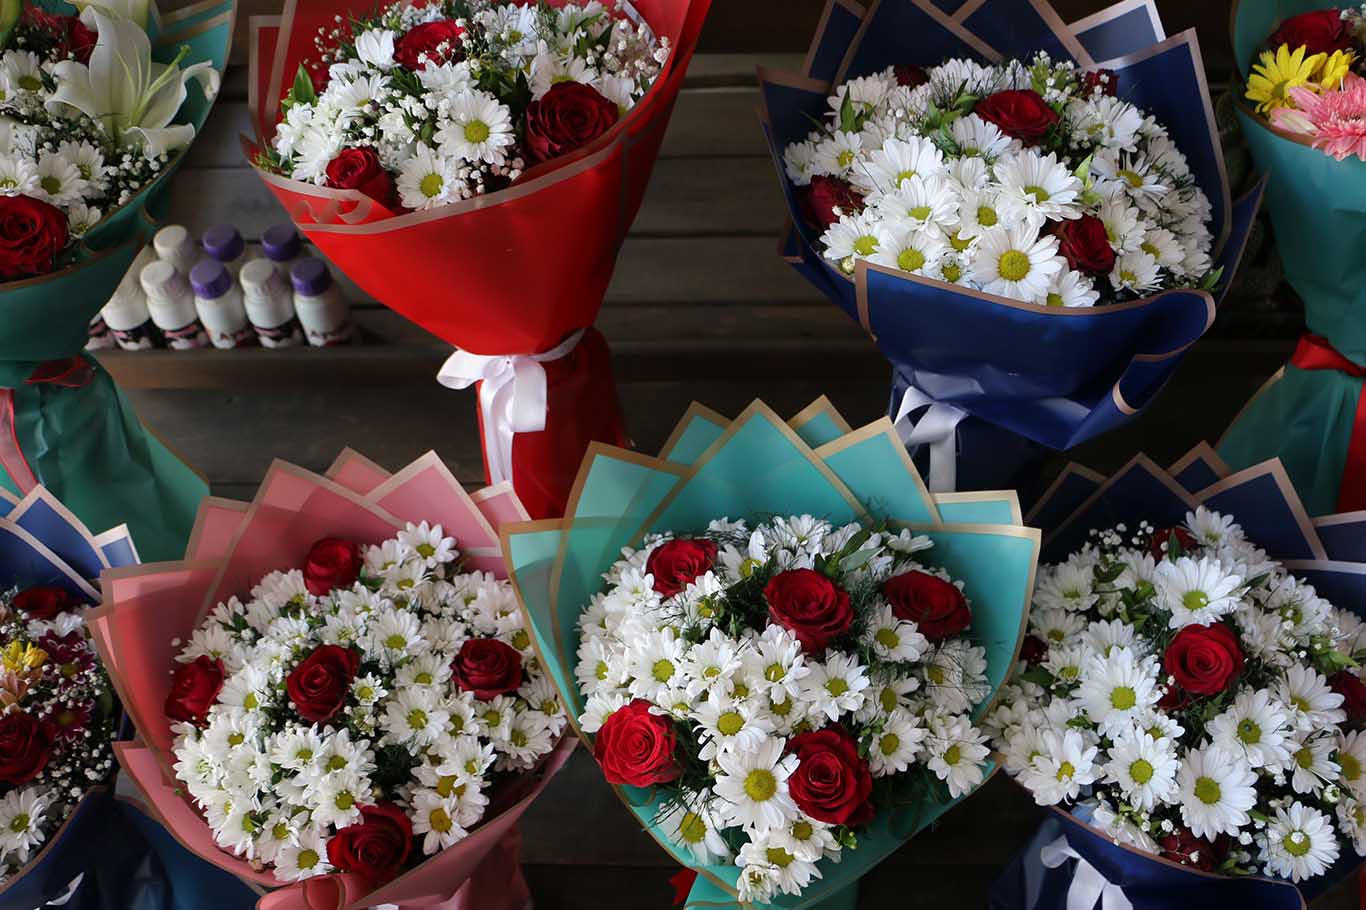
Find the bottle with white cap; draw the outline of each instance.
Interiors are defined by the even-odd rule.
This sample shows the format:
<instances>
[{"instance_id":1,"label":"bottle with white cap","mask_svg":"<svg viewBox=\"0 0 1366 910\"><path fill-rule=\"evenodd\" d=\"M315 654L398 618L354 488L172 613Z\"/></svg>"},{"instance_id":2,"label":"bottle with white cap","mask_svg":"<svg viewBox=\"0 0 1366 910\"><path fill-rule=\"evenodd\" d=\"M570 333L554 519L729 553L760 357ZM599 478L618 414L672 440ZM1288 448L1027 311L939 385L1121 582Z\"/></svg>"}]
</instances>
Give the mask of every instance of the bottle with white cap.
<instances>
[{"instance_id":1,"label":"bottle with white cap","mask_svg":"<svg viewBox=\"0 0 1366 910\"><path fill-rule=\"evenodd\" d=\"M278 270L276 263L269 259L255 259L243 266L240 278L246 313L262 346L268 348L282 348L298 346L304 343L303 333L295 315L290 285Z\"/></svg>"},{"instance_id":2,"label":"bottle with white cap","mask_svg":"<svg viewBox=\"0 0 1366 910\"><path fill-rule=\"evenodd\" d=\"M352 339L353 328L349 315L349 306L342 298L325 263L320 259L305 256L291 270L295 309L310 345L317 346L335 346L347 343Z\"/></svg>"},{"instance_id":3,"label":"bottle with white cap","mask_svg":"<svg viewBox=\"0 0 1366 910\"><path fill-rule=\"evenodd\" d=\"M290 279L290 270L303 254L303 241L293 223L280 223L267 228L261 238L261 247L266 259L273 262L287 286Z\"/></svg>"},{"instance_id":4,"label":"bottle with white cap","mask_svg":"<svg viewBox=\"0 0 1366 910\"><path fill-rule=\"evenodd\" d=\"M115 343L121 350L146 350L160 346L160 335L151 318L146 298L139 279L141 270L148 264L155 261L155 254L150 248L144 247L135 258L132 266L120 282L110 299L101 311L101 315L109 328Z\"/></svg>"},{"instance_id":5,"label":"bottle with white cap","mask_svg":"<svg viewBox=\"0 0 1366 910\"><path fill-rule=\"evenodd\" d=\"M257 346L257 336L248 319L240 289L225 266L220 261L206 260L197 264L191 271L190 282L194 290L195 308L201 321L208 333L214 347L224 349Z\"/></svg>"},{"instance_id":6,"label":"bottle with white cap","mask_svg":"<svg viewBox=\"0 0 1366 910\"><path fill-rule=\"evenodd\" d=\"M187 276L203 255L191 234L183 225L168 225L157 231L153 238L153 245L159 258L170 263L183 275Z\"/></svg>"},{"instance_id":7,"label":"bottle with white cap","mask_svg":"<svg viewBox=\"0 0 1366 910\"><path fill-rule=\"evenodd\" d=\"M203 250L209 257L224 264L235 281L240 273L241 268L249 261L247 246L237 228L230 224L218 224L207 229L201 239Z\"/></svg>"},{"instance_id":8,"label":"bottle with white cap","mask_svg":"<svg viewBox=\"0 0 1366 910\"><path fill-rule=\"evenodd\" d=\"M145 266L140 273L140 282L146 295L146 304L153 321L165 337L168 347L179 351L209 346L209 339L197 317L194 293L187 279L168 262L158 260Z\"/></svg>"},{"instance_id":9,"label":"bottle with white cap","mask_svg":"<svg viewBox=\"0 0 1366 910\"><path fill-rule=\"evenodd\" d=\"M85 349L92 351L106 350L114 348L116 344L111 331L102 315L98 314L89 322Z\"/></svg>"}]
</instances>

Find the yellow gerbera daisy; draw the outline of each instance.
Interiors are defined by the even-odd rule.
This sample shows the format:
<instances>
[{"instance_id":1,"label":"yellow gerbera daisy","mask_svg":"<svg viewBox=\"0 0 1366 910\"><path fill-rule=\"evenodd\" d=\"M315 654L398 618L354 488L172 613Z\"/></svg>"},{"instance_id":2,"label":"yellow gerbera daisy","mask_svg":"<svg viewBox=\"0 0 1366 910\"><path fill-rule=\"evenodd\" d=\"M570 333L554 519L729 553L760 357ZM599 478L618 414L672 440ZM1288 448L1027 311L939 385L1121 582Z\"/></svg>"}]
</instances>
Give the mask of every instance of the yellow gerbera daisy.
<instances>
[{"instance_id":1,"label":"yellow gerbera daisy","mask_svg":"<svg viewBox=\"0 0 1366 910\"><path fill-rule=\"evenodd\" d=\"M1331 90L1338 88L1349 71L1355 60L1354 54L1350 51L1337 50L1323 60L1315 74L1315 79L1324 90Z\"/></svg>"},{"instance_id":2,"label":"yellow gerbera daisy","mask_svg":"<svg viewBox=\"0 0 1366 910\"><path fill-rule=\"evenodd\" d=\"M1254 65L1252 74L1248 79L1246 98L1257 103L1258 112L1267 113L1278 108L1289 106L1288 93L1290 88L1309 84L1315 72L1324 61L1326 55L1321 53L1306 57L1306 47L1300 46L1292 53L1284 43L1275 52L1265 51L1260 55L1260 62Z\"/></svg>"}]
</instances>

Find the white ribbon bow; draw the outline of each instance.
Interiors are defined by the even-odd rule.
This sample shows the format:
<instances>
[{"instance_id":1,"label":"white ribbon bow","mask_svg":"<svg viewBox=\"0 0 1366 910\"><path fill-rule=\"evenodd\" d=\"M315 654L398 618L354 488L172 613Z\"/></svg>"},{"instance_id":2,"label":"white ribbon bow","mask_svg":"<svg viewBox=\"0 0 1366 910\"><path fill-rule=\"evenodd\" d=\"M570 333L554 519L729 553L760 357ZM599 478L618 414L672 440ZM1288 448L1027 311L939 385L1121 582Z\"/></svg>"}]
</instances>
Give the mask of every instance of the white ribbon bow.
<instances>
[{"instance_id":1,"label":"white ribbon bow","mask_svg":"<svg viewBox=\"0 0 1366 910\"><path fill-rule=\"evenodd\" d=\"M492 484L512 481L512 447L514 434L545 430L547 411L547 382L543 364L564 357L579 343L586 329L579 329L555 348L539 354L511 355L481 355L457 349L445 362L437 374L438 381L447 388L464 389L480 381L479 401L483 420L485 453Z\"/></svg>"},{"instance_id":2,"label":"white ribbon bow","mask_svg":"<svg viewBox=\"0 0 1366 910\"><path fill-rule=\"evenodd\" d=\"M1044 866L1051 869L1059 867L1071 859L1076 859L1077 863L1068 893L1066 910L1093 910L1098 906L1103 910L1133 910L1133 905L1123 892L1120 886L1107 880L1102 873L1078 854L1063 835L1043 847L1040 852L1040 860Z\"/></svg>"},{"instance_id":3,"label":"white ribbon bow","mask_svg":"<svg viewBox=\"0 0 1366 910\"><path fill-rule=\"evenodd\" d=\"M934 493L953 492L956 486L957 426L967 416L967 412L953 405L936 401L914 386L906 388L893 424L904 446L911 447L925 445L929 447L930 463L928 482L929 490ZM912 421L910 415L914 410L927 406L927 410L918 421Z\"/></svg>"}]
</instances>

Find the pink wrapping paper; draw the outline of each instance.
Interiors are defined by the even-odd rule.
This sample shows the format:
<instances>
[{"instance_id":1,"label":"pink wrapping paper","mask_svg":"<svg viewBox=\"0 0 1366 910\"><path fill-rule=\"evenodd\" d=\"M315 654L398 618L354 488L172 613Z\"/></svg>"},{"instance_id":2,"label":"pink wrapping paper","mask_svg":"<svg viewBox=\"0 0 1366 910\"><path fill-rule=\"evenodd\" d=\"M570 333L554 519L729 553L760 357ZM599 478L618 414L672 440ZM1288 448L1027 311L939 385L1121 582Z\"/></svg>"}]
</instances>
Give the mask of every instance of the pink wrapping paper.
<instances>
[{"instance_id":1,"label":"pink wrapping paper","mask_svg":"<svg viewBox=\"0 0 1366 910\"><path fill-rule=\"evenodd\" d=\"M215 845L210 828L174 778L171 727L163 712L175 656L209 610L228 595L245 593L267 572L300 566L311 543L329 535L375 544L401 530L406 521L439 524L456 539L469 567L507 577L498 542L499 525L529 518L507 484L468 494L433 452L393 475L349 449L322 476L280 461L273 463L251 504L208 498L202 503L184 560L109 571L102 576L104 603L89 614L88 625L125 707L138 729L140 740L115 746L122 768L143 792L150 808L189 851L245 880L274 890L259 901L258 910L351 910L389 903L406 910L524 910L527 894L518 863L518 819L571 754L576 741L566 736L535 772L500 786L483 821L469 837L370 893L352 875L332 875L282 886L269 871L259 870Z\"/></svg>"}]
</instances>

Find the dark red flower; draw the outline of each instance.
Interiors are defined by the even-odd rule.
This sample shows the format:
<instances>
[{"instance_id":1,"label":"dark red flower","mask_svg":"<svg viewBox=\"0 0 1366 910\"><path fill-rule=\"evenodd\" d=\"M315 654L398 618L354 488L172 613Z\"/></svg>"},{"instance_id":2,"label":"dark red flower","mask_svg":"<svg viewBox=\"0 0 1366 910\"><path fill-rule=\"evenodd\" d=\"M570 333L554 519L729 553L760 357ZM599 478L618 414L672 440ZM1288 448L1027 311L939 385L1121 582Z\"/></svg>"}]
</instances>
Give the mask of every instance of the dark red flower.
<instances>
[{"instance_id":1,"label":"dark red flower","mask_svg":"<svg viewBox=\"0 0 1366 910\"><path fill-rule=\"evenodd\" d=\"M382 803L371 806L360 806L360 821L339 829L327 843L328 861L339 871L353 873L361 878L372 888L392 880L404 869L412 849L412 825L405 812L394 803Z\"/></svg>"},{"instance_id":2,"label":"dark red flower","mask_svg":"<svg viewBox=\"0 0 1366 910\"><path fill-rule=\"evenodd\" d=\"M66 588L53 585L42 585L28 588L17 593L12 600L12 606L30 619L48 622L60 614L77 608L79 603Z\"/></svg>"},{"instance_id":3,"label":"dark red flower","mask_svg":"<svg viewBox=\"0 0 1366 910\"><path fill-rule=\"evenodd\" d=\"M1268 44L1274 49L1285 44L1292 52L1301 47L1306 48L1306 56L1343 50L1350 50L1354 45L1352 28L1341 16L1341 10L1332 8L1312 11L1293 16L1283 22L1270 38Z\"/></svg>"},{"instance_id":4,"label":"dark red flower","mask_svg":"<svg viewBox=\"0 0 1366 910\"><path fill-rule=\"evenodd\" d=\"M1107 276L1113 268L1116 255L1110 243L1104 223L1098 217L1083 214L1080 218L1059 220L1052 225L1052 232L1059 242L1059 250L1071 268L1093 276Z\"/></svg>"},{"instance_id":5,"label":"dark red flower","mask_svg":"<svg viewBox=\"0 0 1366 910\"><path fill-rule=\"evenodd\" d=\"M473 692L478 699L486 700L516 691L522 684L524 678L522 656L516 649L499 640L470 638L466 640L453 660L451 669L460 690Z\"/></svg>"},{"instance_id":6,"label":"dark red flower","mask_svg":"<svg viewBox=\"0 0 1366 910\"><path fill-rule=\"evenodd\" d=\"M1163 665L1166 672L1175 678L1177 686L1185 692L1200 696L1211 695L1224 691L1243 668L1244 656L1236 636L1228 626L1217 623L1209 626L1188 625L1180 630L1169 643L1163 655Z\"/></svg>"},{"instance_id":7,"label":"dark red flower","mask_svg":"<svg viewBox=\"0 0 1366 910\"><path fill-rule=\"evenodd\" d=\"M675 758L676 736L673 723L668 718L652 713L650 703L643 699L636 699L607 716L594 741L594 754L609 784L645 787L678 779L681 770Z\"/></svg>"},{"instance_id":8,"label":"dark red flower","mask_svg":"<svg viewBox=\"0 0 1366 910\"><path fill-rule=\"evenodd\" d=\"M395 204L395 184L393 178L382 166L374 149L367 147L343 149L326 167L327 185L339 189L354 189L389 207Z\"/></svg>"},{"instance_id":9,"label":"dark red flower","mask_svg":"<svg viewBox=\"0 0 1366 910\"><path fill-rule=\"evenodd\" d=\"M54 269L57 257L66 247L69 237L66 216L54 206L30 196L19 195L15 196L0 196L0 278L8 280L47 274Z\"/></svg>"},{"instance_id":10,"label":"dark red flower","mask_svg":"<svg viewBox=\"0 0 1366 910\"><path fill-rule=\"evenodd\" d=\"M893 67L895 77L899 86L914 87L928 83L928 75L923 67L913 64L901 64Z\"/></svg>"},{"instance_id":11,"label":"dark red flower","mask_svg":"<svg viewBox=\"0 0 1366 910\"><path fill-rule=\"evenodd\" d=\"M1199 549L1199 542L1195 536L1185 528L1177 526L1155 531L1150 539L1149 550L1154 559L1160 560L1165 557L1170 546L1169 542L1174 534L1182 553L1189 554Z\"/></svg>"},{"instance_id":12,"label":"dark red flower","mask_svg":"<svg viewBox=\"0 0 1366 910\"><path fill-rule=\"evenodd\" d=\"M1330 677L1328 681L1333 691L1343 696L1344 701L1342 706L1347 715L1348 722L1354 726L1366 721L1366 686L1354 672L1343 670Z\"/></svg>"},{"instance_id":13,"label":"dark red flower","mask_svg":"<svg viewBox=\"0 0 1366 910\"><path fill-rule=\"evenodd\" d=\"M305 586L310 593L321 597L338 588L345 589L350 587L358 580L363 561L359 546L351 541L329 537L317 541L310 547L304 569Z\"/></svg>"},{"instance_id":14,"label":"dark red flower","mask_svg":"<svg viewBox=\"0 0 1366 910\"><path fill-rule=\"evenodd\" d=\"M803 568L781 572L773 576L765 586L764 597L772 621L791 632L807 653L818 655L824 652L830 643L848 630L853 620L853 612L848 594L822 573Z\"/></svg>"},{"instance_id":15,"label":"dark red flower","mask_svg":"<svg viewBox=\"0 0 1366 910\"><path fill-rule=\"evenodd\" d=\"M525 142L530 161L536 163L562 156L596 140L614 126L620 117L619 106L589 85L572 81L556 83L538 100L531 103L526 109Z\"/></svg>"},{"instance_id":16,"label":"dark red flower","mask_svg":"<svg viewBox=\"0 0 1366 910\"><path fill-rule=\"evenodd\" d=\"M0 717L0 782L16 785L24 784L38 775L46 766L50 758L51 738L49 731L38 719L23 711L12 711Z\"/></svg>"},{"instance_id":17,"label":"dark red flower","mask_svg":"<svg viewBox=\"0 0 1366 910\"><path fill-rule=\"evenodd\" d=\"M403 35L395 44L394 58L397 63L410 70L425 69L427 65L439 66L444 63L458 61L462 56L461 38L466 30L452 20L438 20L416 26Z\"/></svg>"},{"instance_id":18,"label":"dark red flower","mask_svg":"<svg viewBox=\"0 0 1366 910\"><path fill-rule=\"evenodd\" d=\"M807 221L822 230L839 221L840 214L850 214L861 210L864 197L845 181L830 176L813 176L810 185L799 189L799 201Z\"/></svg>"},{"instance_id":19,"label":"dark red flower","mask_svg":"<svg viewBox=\"0 0 1366 910\"><path fill-rule=\"evenodd\" d=\"M1228 853L1230 845L1228 835L1221 835L1213 841L1196 836L1188 828L1182 827L1175 832L1163 837L1158 841L1162 856L1182 864L1191 866L1210 873L1222 864Z\"/></svg>"},{"instance_id":20,"label":"dark red flower","mask_svg":"<svg viewBox=\"0 0 1366 910\"><path fill-rule=\"evenodd\" d=\"M1030 634L1025 637L1020 650L1020 658L1030 664L1036 664L1041 662L1046 658L1048 651L1048 643L1040 637Z\"/></svg>"},{"instance_id":21,"label":"dark red flower","mask_svg":"<svg viewBox=\"0 0 1366 910\"><path fill-rule=\"evenodd\" d=\"M303 719L312 723L327 722L343 707L359 667L360 657L354 649L333 645L319 645L285 677L286 691L297 712Z\"/></svg>"},{"instance_id":22,"label":"dark red flower","mask_svg":"<svg viewBox=\"0 0 1366 910\"><path fill-rule=\"evenodd\" d=\"M174 674L171 687L164 705L164 712L169 719L201 725L205 722L209 709L215 701L223 685L225 673L222 661L201 654L195 661L179 665Z\"/></svg>"},{"instance_id":23,"label":"dark red flower","mask_svg":"<svg viewBox=\"0 0 1366 910\"><path fill-rule=\"evenodd\" d=\"M996 125L1005 135L1018 139L1026 146L1037 145L1060 118L1041 95L1029 88L997 92L981 100L972 111L985 120Z\"/></svg>"},{"instance_id":24,"label":"dark red flower","mask_svg":"<svg viewBox=\"0 0 1366 910\"><path fill-rule=\"evenodd\" d=\"M963 594L955 584L917 569L888 579L883 583L882 592L898 619L915 622L921 634L933 642L941 641L968 628L971 621L971 612Z\"/></svg>"},{"instance_id":25,"label":"dark red flower","mask_svg":"<svg viewBox=\"0 0 1366 910\"><path fill-rule=\"evenodd\" d=\"M646 563L646 570L653 578L653 589L663 597L672 597L682 592L686 587L713 567L717 553L717 547L714 542L704 539L674 539L662 543L651 552Z\"/></svg>"},{"instance_id":26,"label":"dark red flower","mask_svg":"<svg viewBox=\"0 0 1366 910\"><path fill-rule=\"evenodd\" d=\"M832 725L816 731L799 734L789 741L787 751L798 755L799 765L788 781L789 791L798 808L811 818L834 825L859 826L873 819L874 811L871 801L872 778L867 762L859 754L857 741L840 725Z\"/></svg>"},{"instance_id":27,"label":"dark red flower","mask_svg":"<svg viewBox=\"0 0 1366 910\"><path fill-rule=\"evenodd\" d=\"M1117 95L1119 80L1118 74L1114 70L1106 69L1097 69L1085 72L1083 76L1083 86L1087 93L1091 93L1098 88L1104 94L1112 97Z\"/></svg>"}]
</instances>

